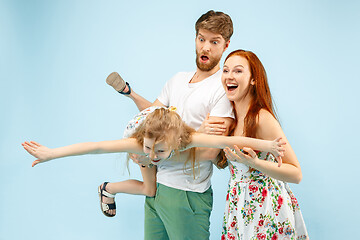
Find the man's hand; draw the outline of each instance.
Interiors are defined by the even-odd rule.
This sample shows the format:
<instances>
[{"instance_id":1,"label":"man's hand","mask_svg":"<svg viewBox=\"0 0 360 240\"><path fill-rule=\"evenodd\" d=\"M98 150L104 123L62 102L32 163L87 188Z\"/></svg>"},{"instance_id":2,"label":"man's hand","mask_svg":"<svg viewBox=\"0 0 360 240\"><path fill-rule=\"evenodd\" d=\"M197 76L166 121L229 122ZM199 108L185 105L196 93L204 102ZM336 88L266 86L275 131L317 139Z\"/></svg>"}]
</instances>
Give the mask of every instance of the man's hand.
<instances>
[{"instance_id":1,"label":"man's hand","mask_svg":"<svg viewBox=\"0 0 360 240\"><path fill-rule=\"evenodd\" d=\"M197 132L215 135L223 135L226 131L226 125L224 120L222 120L210 119L209 114L207 116L200 127Z\"/></svg>"},{"instance_id":2,"label":"man's hand","mask_svg":"<svg viewBox=\"0 0 360 240\"><path fill-rule=\"evenodd\" d=\"M150 167L152 165L151 162L150 158L149 158L146 156L130 153L129 154L130 159L132 159L135 164L137 164L142 167L146 167L146 166Z\"/></svg>"}]
</instances>

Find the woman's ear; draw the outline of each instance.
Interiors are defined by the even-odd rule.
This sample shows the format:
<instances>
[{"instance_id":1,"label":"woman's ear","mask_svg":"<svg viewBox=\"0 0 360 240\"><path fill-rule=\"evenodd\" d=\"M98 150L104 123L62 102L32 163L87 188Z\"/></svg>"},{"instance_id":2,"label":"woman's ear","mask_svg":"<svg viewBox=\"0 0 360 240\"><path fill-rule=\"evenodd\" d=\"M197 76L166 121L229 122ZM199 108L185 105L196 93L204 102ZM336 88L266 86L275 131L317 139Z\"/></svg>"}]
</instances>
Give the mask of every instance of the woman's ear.
<instances>
[{"instance_id":1,"label":"woman's ear","mask_svg":"<svg viewBox=\"0 0 360 240\"><path fill-rule=\"evenodd\" d=\"M253 79L251 79L250 82L251 85L255 85L255 80Z\"/></svg>"}]
</instances>

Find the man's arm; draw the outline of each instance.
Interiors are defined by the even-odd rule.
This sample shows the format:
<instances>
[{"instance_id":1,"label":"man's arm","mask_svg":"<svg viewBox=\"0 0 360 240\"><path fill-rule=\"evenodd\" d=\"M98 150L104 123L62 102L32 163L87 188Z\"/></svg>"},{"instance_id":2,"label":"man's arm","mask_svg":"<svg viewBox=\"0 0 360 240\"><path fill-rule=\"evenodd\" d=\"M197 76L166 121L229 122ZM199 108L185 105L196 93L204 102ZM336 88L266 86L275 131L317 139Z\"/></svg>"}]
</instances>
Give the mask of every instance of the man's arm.
<instances>
[{"instance_id":1,"label":"man's arm","mask_svg":"<svg viewBox=\"0 0 360 240\"><path fill-rule=\"evenodd\" d=\"M212 134L212 133L213 132L209 130L215 129L215 127L215 125L217 129L224 129L224 130L221 135L218 130L215 134L220 135L227 136L229 133L230 128L234 121L234 119L233 118L223 117L218 117L210 116L212 117L207 117L202 125L207 126L207 128L199 128L204 130L203 133ZM217 161L217 157L221 149L215 148L198 148L197 155L196 157L202 161L207 160L212 160L215 165ZM210 127L213 125L214 127Z\"/></svg>"}]
</instances>

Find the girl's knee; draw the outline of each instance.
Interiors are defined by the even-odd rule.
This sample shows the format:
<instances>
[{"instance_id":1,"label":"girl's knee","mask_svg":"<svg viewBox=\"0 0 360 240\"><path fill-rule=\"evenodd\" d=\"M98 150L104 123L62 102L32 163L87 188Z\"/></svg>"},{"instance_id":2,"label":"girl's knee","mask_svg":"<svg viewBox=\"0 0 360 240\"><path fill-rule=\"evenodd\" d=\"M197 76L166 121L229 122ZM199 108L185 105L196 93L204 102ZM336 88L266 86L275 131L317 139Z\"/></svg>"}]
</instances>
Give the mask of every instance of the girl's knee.
<instances>
[{"instance_id":1,"label":"girl's knee","mask_svg":"<svg viewBox=\"0 0 360 240\"><path fill-rule=\"evenodd\" d=\"M148 197L155 197L156 191L156 189L146 189L144 193L144 195L146 195Z\"/></svg>"}]
</instances>

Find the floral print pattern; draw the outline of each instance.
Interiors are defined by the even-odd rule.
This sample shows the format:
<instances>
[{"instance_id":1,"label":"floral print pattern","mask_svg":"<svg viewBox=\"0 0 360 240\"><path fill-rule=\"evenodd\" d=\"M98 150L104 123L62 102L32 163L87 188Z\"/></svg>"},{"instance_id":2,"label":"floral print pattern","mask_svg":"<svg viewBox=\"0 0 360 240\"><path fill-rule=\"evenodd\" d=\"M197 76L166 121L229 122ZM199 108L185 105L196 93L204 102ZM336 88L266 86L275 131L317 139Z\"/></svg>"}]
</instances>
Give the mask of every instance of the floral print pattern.
<instances>
[{"instance_id":1,"label":"floral print pattern","mask_svg":"<svg viewBox=\"0 0 360 240\"><path fill-rule=\"evenodd\" d=\"M302 215L297 200L286 183L282 181L271 178L254 169L249 169L249 167L243 164L235 162L229 162L230 177L228 190L226 198L226 210L224 216L223 228L221 240L276 240L280 239L303 240L309 239ZM269 153L257 152L259 159L275 162L274 157Z\"/></svg>"}]
</instances>

